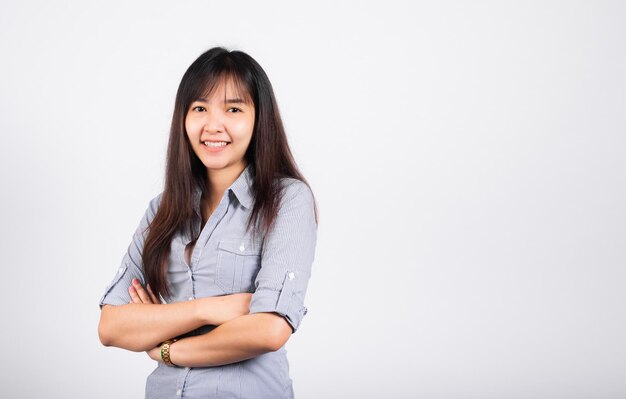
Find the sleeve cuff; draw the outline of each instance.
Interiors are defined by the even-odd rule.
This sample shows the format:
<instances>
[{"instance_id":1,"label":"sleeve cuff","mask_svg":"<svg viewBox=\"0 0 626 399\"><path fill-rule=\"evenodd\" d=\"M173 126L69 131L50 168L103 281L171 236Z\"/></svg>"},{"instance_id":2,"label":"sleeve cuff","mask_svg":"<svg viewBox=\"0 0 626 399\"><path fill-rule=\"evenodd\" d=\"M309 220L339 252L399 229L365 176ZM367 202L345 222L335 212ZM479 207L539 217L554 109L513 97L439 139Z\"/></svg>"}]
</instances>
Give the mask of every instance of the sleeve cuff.
<instances>
[{"instance_id":1,"label":"sleeve cuff","mask_svg":"<svg viewBox=\"0 0 626 399\"><path fill-rule=\"evenodd\" d=\"M127 273L128 267L128 263L123 263L118 270L114 278L105 291L100 300L99 304L100 310L105 304L114 305L121 305L129 303L129 299L125 298L118 292L116 292L120 290L115 290L116 285L118 284Z\"/></svg>"},{"instance_id":2,"label":"sleeve cuff","mask_svg":"<svg viewBox=\"0 0 626 399\"><path fill-rule=\"evenodd\" d=\"M303 317L308 311L306 308L294 293L295 285L293 272L287 271L281 287L279 291L267 289L262 289L254 293L251 300L249 313L270 312L274 312L284 317L291 326L294 334L298 329Z\"/></svg>"}]
</instances>

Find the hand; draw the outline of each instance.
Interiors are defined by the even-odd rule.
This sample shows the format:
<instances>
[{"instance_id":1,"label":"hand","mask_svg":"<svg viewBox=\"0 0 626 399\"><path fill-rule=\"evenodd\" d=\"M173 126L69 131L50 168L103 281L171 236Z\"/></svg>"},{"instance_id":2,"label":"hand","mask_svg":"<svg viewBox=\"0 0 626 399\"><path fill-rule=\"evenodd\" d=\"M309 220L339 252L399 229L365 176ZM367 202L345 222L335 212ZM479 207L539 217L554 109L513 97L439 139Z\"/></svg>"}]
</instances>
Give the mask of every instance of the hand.
<instances>
[{"instance_id":1,"label":"hand","mask_svg":"<svg viewBox=\"0 0 626 399\"><path fill-rule=\"evenodd\" d=\"M160 351L160 346L158 346L148 351L146 351L146 352L151 359L156 361L158 362L162 362Z\"/></svg>"},{"instance_id":2,"label":"hand","mask_svg":"<svg viewBox=\"0 0 626 399\"><path fill-rule=\"evenodd\" d=\"M145 290L138 279L134 278L129 288L129 292L132 300L128 303L143 304L159 304L161 303L156 297L148 284Z\"/></svg>"},{"instance_id":3,"label":"hand","mask_svg":"<svg viewBox=\"0 0 626 399\"><path fill-rule=\"evenodd\" d=\"M249 310L252 293L238 293L224 296L202 298L196 299L202 302L201 303L202 309L201 310L203 319L205 320L206 324L215 325L219 325L240 316L249 314Z\"/></svg>"}]
</instances>

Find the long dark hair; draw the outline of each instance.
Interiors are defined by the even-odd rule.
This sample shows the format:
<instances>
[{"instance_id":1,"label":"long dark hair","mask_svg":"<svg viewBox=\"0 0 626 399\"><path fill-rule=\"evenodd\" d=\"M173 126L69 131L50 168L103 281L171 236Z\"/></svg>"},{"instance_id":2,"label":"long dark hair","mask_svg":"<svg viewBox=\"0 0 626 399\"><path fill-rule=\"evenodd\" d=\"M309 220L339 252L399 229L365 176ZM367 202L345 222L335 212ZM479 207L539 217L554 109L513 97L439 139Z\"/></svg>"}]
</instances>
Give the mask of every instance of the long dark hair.
<instances>
[{"instance_id":1,"label":"long dark hair","mask_svg":"<svg viewBox=\"0 0 626 399\"><path fill-rule=\"evenodd\" d=\"M192 102L211 93L224 79L233 81L238 91L253 101L255 109L254 129L249 146L244 156L251 173L255 200L247 225L248 230L252 229L253 236L266 235L271 229L275 221L282 196L280 178L291 177L308 184L299 171L290 150L271 84L265 72L253 58L241 51L230 51L222 47L214 47L202 54L192 63L183 76L177 91L168 144L164 188L158 210L149 227L142 254L143 266L147 281L156 296L171 294L167 279L168 260L172 239L177 232L189 231L194 243L200 234L195 218L193 195L196 186L201 187L204 196L208 196L207 169L192 149L185 127L185 118Z\"/></svg>"}]
</instances>

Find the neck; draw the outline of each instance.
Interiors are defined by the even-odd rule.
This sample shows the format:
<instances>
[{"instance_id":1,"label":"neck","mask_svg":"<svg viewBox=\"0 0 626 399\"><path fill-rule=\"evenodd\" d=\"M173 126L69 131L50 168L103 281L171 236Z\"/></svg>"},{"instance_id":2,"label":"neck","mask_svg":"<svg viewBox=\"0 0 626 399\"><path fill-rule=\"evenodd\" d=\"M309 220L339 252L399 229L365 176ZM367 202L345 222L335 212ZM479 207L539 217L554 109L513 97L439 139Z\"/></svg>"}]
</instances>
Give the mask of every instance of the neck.
<instances>
[{"instance_id":1,"label":"neck","mask_svg":"<svg viewBox=\"0 0 626 399\"><path fill-rule=\"evenodd\" d=\"M211 195L210 203L218 203L222 197L225 191L239 176L246 167L245 161L242 162L225 169L213 170L207 170L208 178L208 185Z\"/></svg>"}]
</instances>

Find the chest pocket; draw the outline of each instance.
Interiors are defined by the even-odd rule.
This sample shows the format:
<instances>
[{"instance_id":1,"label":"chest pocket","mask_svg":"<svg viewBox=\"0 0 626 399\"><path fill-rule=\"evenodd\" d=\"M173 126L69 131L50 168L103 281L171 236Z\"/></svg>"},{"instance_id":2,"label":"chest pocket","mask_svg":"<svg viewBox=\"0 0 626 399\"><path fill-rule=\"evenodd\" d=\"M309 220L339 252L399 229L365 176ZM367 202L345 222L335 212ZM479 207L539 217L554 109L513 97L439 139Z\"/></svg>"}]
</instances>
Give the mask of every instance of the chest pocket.
<instances>
[{"instance_id":1,"label":"chest pocket","mask_svg":"<svg viewBox=\"0 0 626 399\"><path fill-rule=\"evenodd\" d=\"M253 245L252 240L245 240L227 239L219 242L218 246L216 280L216 285L222 289L225 294L244 292L254 292L254 282L260 268L260 249L259 245Z\"/></svg>"}]
</instances>

